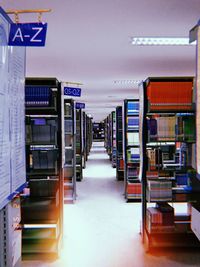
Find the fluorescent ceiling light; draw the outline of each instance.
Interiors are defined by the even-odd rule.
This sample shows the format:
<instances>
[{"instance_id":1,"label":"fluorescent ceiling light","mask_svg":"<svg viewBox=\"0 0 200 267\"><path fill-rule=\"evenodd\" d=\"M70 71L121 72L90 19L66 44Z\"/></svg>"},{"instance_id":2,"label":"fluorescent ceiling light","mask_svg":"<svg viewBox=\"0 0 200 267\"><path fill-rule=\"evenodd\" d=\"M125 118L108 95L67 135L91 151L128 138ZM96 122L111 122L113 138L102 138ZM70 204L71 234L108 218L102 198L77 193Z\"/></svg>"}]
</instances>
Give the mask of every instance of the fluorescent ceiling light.
<instances>
[{"instance_id":1,"label":"fluorescent ceiling light","mask_svg":"<svg viewBox=\"0 0 200 267\"><path fill-rule=\"evenodd\" d=\"M136 84L136 85L140 83L142 81L140 80L114 80L114 84L119 84L120 85L125 84L123 85L130 84Z\"/></svg>"},{"instance_id":2,"label":"fluorescent ceiling light","mask_svg":"<svg viewBox=\"0 0 200 267\"><path fill-rule=\"evenodd\" d=\"M188 46L195 45L195 43L189 43L189 38L181 37L182 38L174 37L133 37L132 40L132 45L141 46L146 46L144 45L153 46L155 45L160 46Z\"/></svg>"}]
</instances>

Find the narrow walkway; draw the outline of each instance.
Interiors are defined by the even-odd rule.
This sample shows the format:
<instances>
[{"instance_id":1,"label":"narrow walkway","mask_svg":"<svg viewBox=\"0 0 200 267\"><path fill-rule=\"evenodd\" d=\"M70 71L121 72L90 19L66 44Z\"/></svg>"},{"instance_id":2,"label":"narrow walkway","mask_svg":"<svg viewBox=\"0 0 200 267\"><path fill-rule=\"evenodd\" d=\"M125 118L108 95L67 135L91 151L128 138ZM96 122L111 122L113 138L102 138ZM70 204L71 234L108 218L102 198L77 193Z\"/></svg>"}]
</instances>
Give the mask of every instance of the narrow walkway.
<instances>
[{"instance_id":1,"label":"narrow walkway","mask_svg":"<svg viewBox=\"0 0 200 267\"><path fill-rule=\"evenodd\" d=\"M146 254L144 250L139 232L140 228L141 208L141 203L126 203L123 197L123 182L116 181L115 169L113 169L104 148L102 143L94 143L86 168L84 171L84 177L83 181L77 184L77 192L78 196L75 204L71 204L65 205L64 240L64 246L61 254L61 258L55 262L23 262L22 267L118 267L183 267L187 266L196 267L200 266L200 253L183 251L168 251L164 250L153 254Z\"/></svg>"},{"instance_id":2,"label":"narrow walkway","mask_svg":"<svg viewBox=\"0 0 200 267\"><path fill-rule=\"evenodd\" d=\"M137 213L133 213L133 206L126 203L123 196L123 182L116 181L116 169L113 169L102 143L94 143L84 174L84 178L82 182L78 183L77 192L78 196L76 205L66 206L65 211L66 242L68 250L66 256L66 266L73 267L132 267L135 260L134 250L139 251L137 247L141 242L139 232L140 228L139 224L140 208L138 208ZM132 234L135 230L135 235ZM140 206L140 204L135 205Z\"/></svg>"}]
</instances>

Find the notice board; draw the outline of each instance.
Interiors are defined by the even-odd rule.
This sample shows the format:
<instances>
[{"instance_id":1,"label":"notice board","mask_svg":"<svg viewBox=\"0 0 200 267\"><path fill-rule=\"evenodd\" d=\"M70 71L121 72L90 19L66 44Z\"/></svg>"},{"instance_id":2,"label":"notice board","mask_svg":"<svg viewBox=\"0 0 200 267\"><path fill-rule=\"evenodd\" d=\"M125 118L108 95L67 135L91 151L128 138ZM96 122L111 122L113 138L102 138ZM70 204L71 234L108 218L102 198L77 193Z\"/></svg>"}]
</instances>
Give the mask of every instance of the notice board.
<instances>
[{"instance_id":1,"label":"notice board","mask_svg":"<svg viewBox=\"0 0 200 267\"><path fill-rule=\"evenodd\" d=\"M4 207L12 198L13 193L20 189L26 182L25 167L25 113L24 100L25 68L25 47L16 47L8 46L9 30L11 21L1 7L0 9L0 209Z\"/></svg>"}]
</instances>

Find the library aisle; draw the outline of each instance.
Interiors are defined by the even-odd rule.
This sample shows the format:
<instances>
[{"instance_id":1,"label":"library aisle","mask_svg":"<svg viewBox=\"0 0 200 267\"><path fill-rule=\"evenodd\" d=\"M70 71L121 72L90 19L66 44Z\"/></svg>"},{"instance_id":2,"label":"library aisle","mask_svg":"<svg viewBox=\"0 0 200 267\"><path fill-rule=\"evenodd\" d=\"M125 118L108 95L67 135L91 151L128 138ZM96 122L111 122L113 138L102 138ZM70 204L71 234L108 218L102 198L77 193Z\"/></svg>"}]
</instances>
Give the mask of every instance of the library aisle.
<instances>
[{"instance_id":1,"label":"library aisle","mask_svg":"<svg viewBox=\"0 0 200 267\"><path fill-rule=\"evenodd\" d=\"M93 267L164 267L200 266L200 255L199 251L177 250L162 251L150 253L146 253L142 244L140 233L141 203L126 203L123 194L123 182L116 181L116 169L113 169L102 143L96 141L93 145L87 164L82 182L77 184L77 201L73 204L65 205L64 244L60 259L56 261L33 261L35 262L24 261L22 267Z\"/></svg>"}]
</instances>

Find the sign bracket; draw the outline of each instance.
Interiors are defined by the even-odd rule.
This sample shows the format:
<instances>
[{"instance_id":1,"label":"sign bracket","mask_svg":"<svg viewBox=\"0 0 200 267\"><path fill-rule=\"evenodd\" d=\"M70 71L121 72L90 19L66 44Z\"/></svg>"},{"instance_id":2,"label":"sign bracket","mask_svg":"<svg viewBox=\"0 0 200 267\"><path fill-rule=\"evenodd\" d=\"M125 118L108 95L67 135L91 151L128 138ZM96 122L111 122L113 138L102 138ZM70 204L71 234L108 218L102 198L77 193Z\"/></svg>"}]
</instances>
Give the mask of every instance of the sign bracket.
<instances>
[{"instance_id":1,"label":"sign bracket","mask_svg":"<svg viewBox=\"0 0 200 267\"><path fill-rule=\"evenodd\" d=\"M51 12L53 10L51 9L28 9L26 10L6 10L6 13L9 14L14 14L15 16L15 23L19 23L19 14L32 13L38 13L38 22L41 22L42 20L42 14L47 12Z\"/></svg>"}]
</instances>

